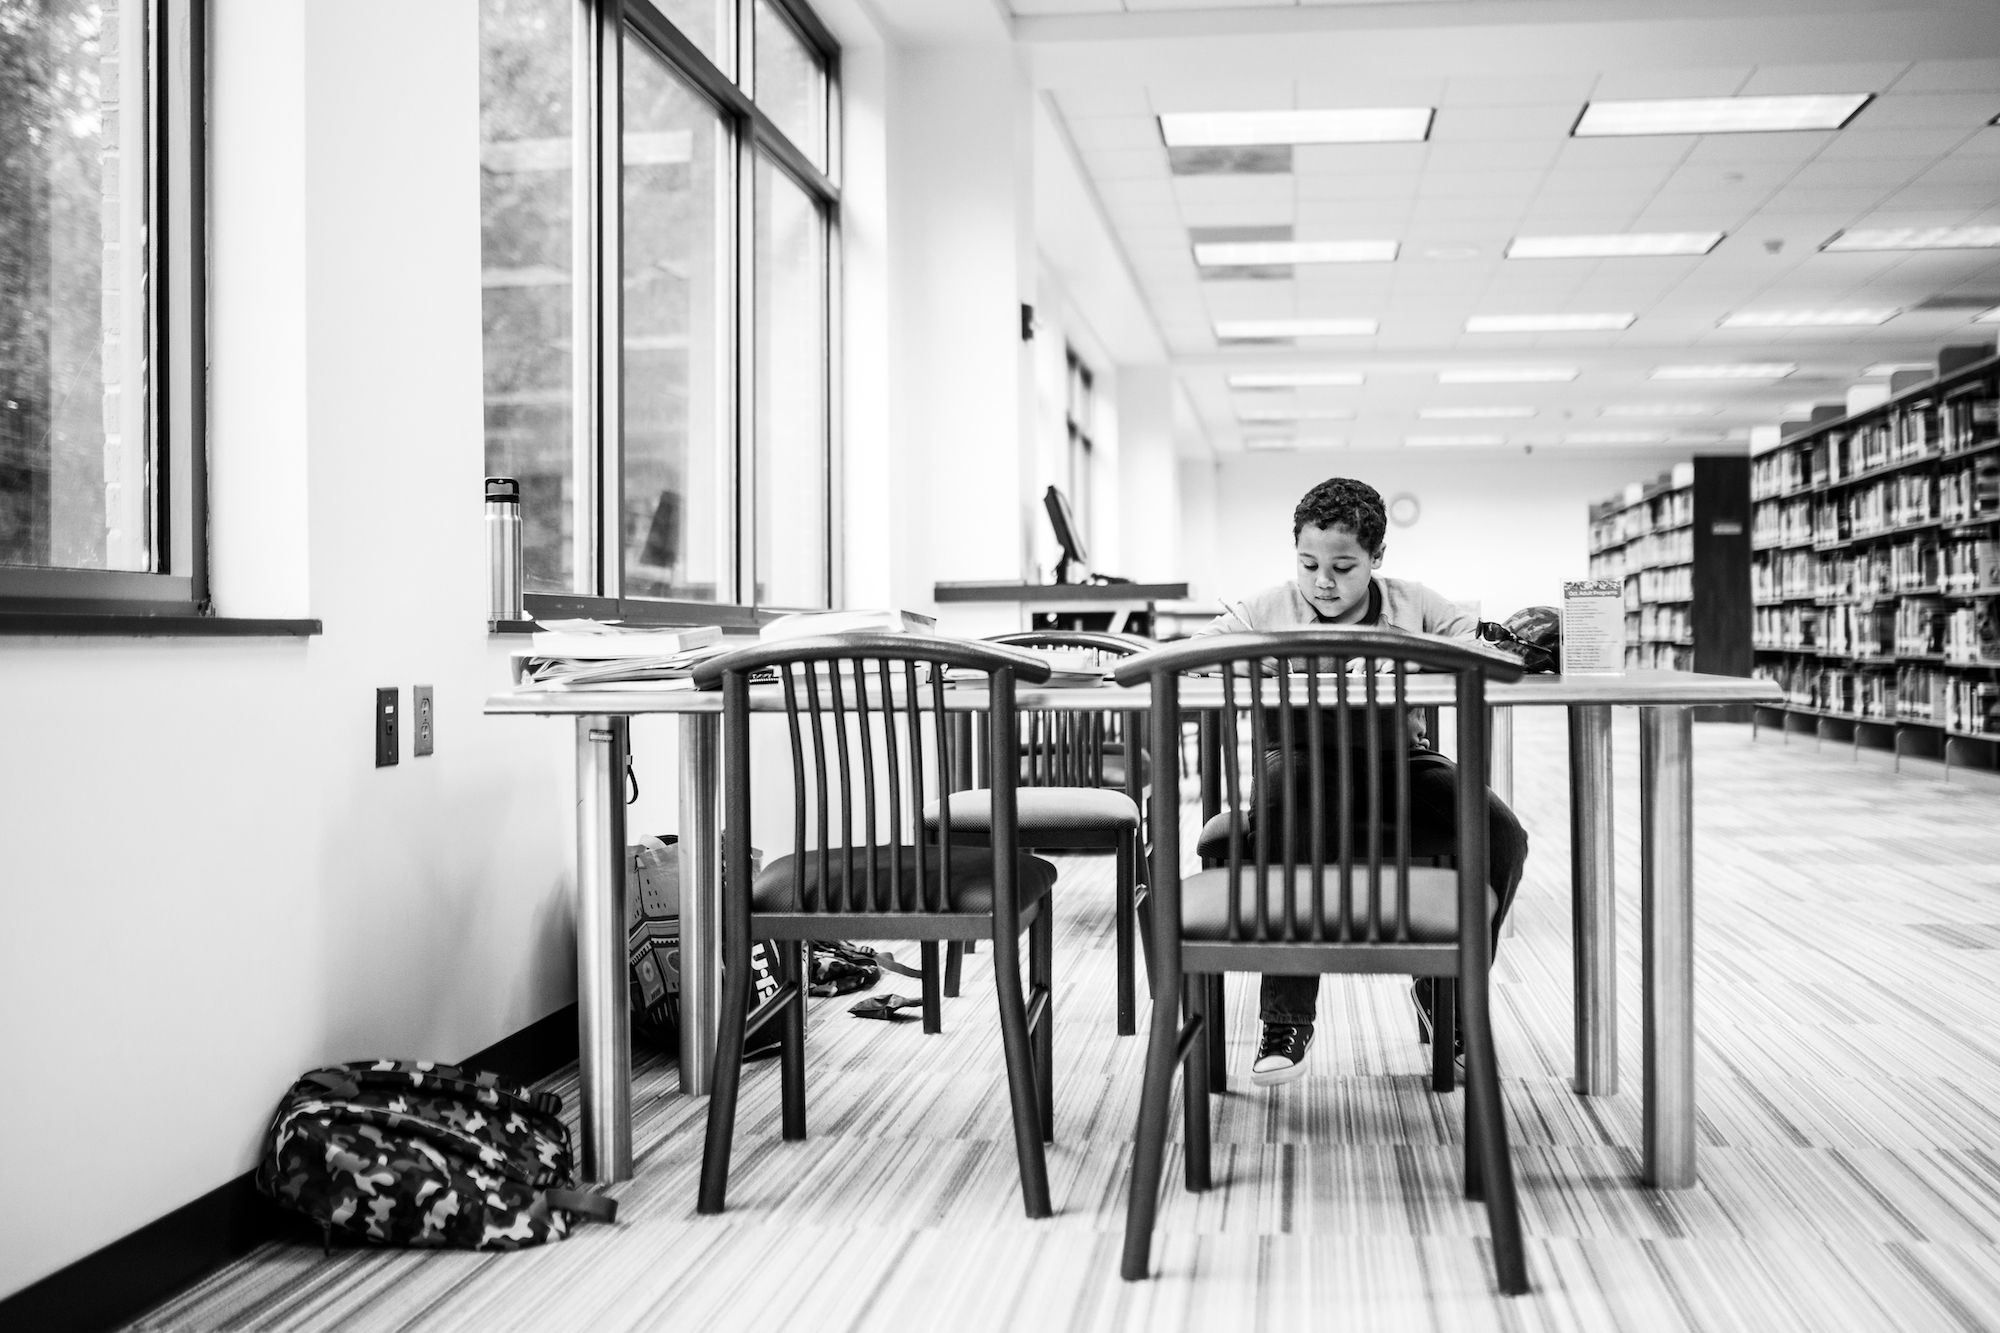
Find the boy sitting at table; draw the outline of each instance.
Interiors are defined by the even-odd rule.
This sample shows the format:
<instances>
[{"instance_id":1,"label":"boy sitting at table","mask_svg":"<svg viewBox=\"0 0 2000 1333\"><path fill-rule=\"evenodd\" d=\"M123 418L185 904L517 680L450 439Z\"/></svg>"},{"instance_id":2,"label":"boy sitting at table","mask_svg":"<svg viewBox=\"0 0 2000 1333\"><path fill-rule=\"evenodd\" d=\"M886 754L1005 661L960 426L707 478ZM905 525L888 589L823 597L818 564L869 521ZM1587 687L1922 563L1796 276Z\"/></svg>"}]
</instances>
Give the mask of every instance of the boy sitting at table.
<instances>
[{"instance_id":1,"label":"boy sitting at table","mask_svg":"<svg viewBox=\"0 0 2000 1333\"><path fill-rule=\"evenodd\" d=\"M1418 634L1473 641L1477 620L1422 584L1376 575L1385 555L1386 513L1380 493L1362 481L1335 477L1312 488L1295 507L1293 523L1296 562L1294 578L1232 605L1196 635L1312 628L1324 625L1383 626ZM1306 1055L1313 1039L1319 976L1264 976L1260 988L1261 1039L1251 1073L1253 1083L1266 1086L1288 1082L1303 1075ZM1455 834L1455 764L1430 748L1420 734L1413 736L1409 781L1412 838ZM1488 792L1490 881L1499 899L1496 934L1519 884L1529 844L1524 829L1506 805ZM1310 772L1279 749L1267 749L1260 763L1261 782L1295 782L1300 802L1309 800ZM1421 978L1412 989L1424 1033L1431 1029L1430 984ZM1328 801L1338 800L1328 774L1323 780Z\"/></svg>"}]
</instances>

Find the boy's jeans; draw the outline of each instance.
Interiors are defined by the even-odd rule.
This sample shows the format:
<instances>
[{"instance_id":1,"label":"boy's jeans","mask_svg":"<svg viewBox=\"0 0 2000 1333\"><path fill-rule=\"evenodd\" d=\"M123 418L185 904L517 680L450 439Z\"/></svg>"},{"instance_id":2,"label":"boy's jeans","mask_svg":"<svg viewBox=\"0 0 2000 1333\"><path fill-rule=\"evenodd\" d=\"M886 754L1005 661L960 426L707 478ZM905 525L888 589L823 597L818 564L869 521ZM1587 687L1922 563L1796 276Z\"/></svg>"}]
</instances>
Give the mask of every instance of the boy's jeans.
<instances>
[{"instance_id":1,"label":"boy's jeans","mask_svg":"<svg viewBox=\"0 0 2000 1333\"><path fill-rule=\"evenodd\" d=\"M1499 898L1499 909L1494 925L1496 935L1520 883L1528 850L1528 836L1513 812L1489 791L1489 879ZM1441 756L1427 753L1410 770L1411 829L1450 831L1455 826L1456 766ZM1320 976L1266 975L1260 986L1260 1017L1263 1022L1296 1026L1314 1023ZM1287 767L1280 752L1265 756L1263 781L1284 781Z\"/></svg>"}]
</instances>

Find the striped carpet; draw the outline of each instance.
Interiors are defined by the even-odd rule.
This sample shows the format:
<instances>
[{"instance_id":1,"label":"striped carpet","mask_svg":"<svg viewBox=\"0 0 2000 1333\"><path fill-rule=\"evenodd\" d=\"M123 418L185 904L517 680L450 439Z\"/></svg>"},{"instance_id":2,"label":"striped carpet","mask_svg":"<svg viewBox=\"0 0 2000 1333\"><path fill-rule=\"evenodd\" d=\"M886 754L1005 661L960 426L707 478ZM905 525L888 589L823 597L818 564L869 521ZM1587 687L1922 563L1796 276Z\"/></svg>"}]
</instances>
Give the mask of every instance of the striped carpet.
<instances>
[{"instance_id":1,"label":"striped carpet","mask_svg":"<svg viewBox=\"0 0 2000 1333\"><path fill-rule=\"evenodd\" d=\"M812 1018L809 1142L779 1141L776 1069L761 1065L747 1077L728 1214L710 1220L692 1212L704 1105L676 1095L671 1063L647 1058L637 1072L637 1178L617 1188L623 1219L544 1250L498 1255L398 1253L269 1245L139 1320L138 1329L463 1330L517 1329L1194 1330L1845 1330L2000 1329L2000 794L1874 771L1728 725L1697 727L1700 1186L1669 1194L1639 1188L1636 728L1629 709L1617 717L1622 1093L1595 1100L1571 1094L1566 802L1560 712L1518 716L1516 805L1533 838L1527 881L1497 971L1496 1023L1535 1293L1511 1301L1494 1295L1483 1211L1459 1197L1460 1103L1429 1094L1404 986L1384 979L1328 979L1312 1077L1270 1093L1242 1077L1254 1031L1250 979L1231 978L1231 1093L1217 1102L1215 1190L1187 1195L1171 1155L1151 1282L1126 1285L1116 1274L1142 1039L1113 1036L1108 861L1064 860L1057 931L1057 1140L1049 1161L1057 1218L1033 1223L1021 1215L986 951L968 961L964 998L947 1002L945 1036L847 1018L848 998L819 1003ZM574 1100L574 1070L548 1085Z\"/></svg>"}]
</instances>

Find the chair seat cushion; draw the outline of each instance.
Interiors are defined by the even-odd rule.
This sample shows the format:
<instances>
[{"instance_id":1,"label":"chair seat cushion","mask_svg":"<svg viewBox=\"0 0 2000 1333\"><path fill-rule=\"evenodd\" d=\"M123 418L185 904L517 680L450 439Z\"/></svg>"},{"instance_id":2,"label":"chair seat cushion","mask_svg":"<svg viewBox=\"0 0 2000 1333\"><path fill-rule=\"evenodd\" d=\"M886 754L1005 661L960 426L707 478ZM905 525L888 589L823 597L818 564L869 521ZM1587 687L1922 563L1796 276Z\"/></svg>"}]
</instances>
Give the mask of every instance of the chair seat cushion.
<instances>
[{"instance_id":1,"label":"chair seat cushion","mask_svg":"<svg viewBox=\"0 0 2000 1333\"><path fill-rule=\"evenodd\" d=\"M1222 860L1228 857L1232 812L1225 810L1205 822L1197 838L1196 855L1206 859ZM1411 832L1410 856L1420 858L1452 857L1456 855L1456 837L1414 827ZM1358 822L1353 831L1356 859L1365 861L1367 853L1367 828ZM1383 834L1385 860L1394 860L1393 828L1385 828ZM1255 857L1254 828L1241 853L1246 860ZM1282 859L1282 844L1274 840L1269 853L1274 860ZM1330 841L1338 835L1329 819L1325 834ZM1310 836L1301 829L1301 843ZM1306 822L1305 816L1297 816L1302 827ZM1337 848L1332 848L1328 855L1337 857Z\"/></svg>"},{"instance_id":2,"label":"chair seat cushion","mask_svg":"<svg viewBox=\"0 0 2000 1333\"><path fill-rule=\"evenodd\" d=\"M953 846L946 886L949 911L982 914L993 910L993 854L986 848ZM916 887L917 847L907 846L875 849L874 910L917 910L920 902ZM865 848L837 848L827 851L829 890L826 907L842 911L851 876L854 911L871 910L863 900L869 889ZM793 875L794 855L780 857L756 876L752 886L753 912L792 912L804 910ZM1023 909L1049 894L1057 874L1054 864L1024 853L1017 858L1016 886L1019 905ZM817 850L803 854L806 900L817 910L820 862ZM941 848L923 848L928 884L935 886ZM892 867L901 891L902 903L891 906Z\"/></svg>"},{"instance_id":3,"label":"chair seat cushion","mask_svg":"<svg viewBox=\"0 0 2000 1333\"><path fill-rule=\"evenodd\" d=\"M1455 943L1458 938L1458 876L1456 870L1413 866L1409 872L1411 942L1429 944ZM1216 867L1183 879L1181 888L1183 937L1191 941L1217 941L1227 939L1229 869ZM1255 937L1257 912L1255 868L1247 866L1242 869L1238 916L1243 939ZM1294 869L1292 883L1293 902L1301 938L1309 935L1312 906L1312 875L1309 869ZM1393 939L1400 886L1394 866L1383 867L1381 889L1382 939ZM1357 867L1352 884L1349 915L1354 936L1365 939L1367 929L1368 877L1365 867ZM1282 925L1284 908L1284 869L1280 865L1267 870L1268 915L1273 924ZM1324 880L1325 917L1329 932L1337 931L1340 880L1338 867L1328 867ZM1498 909L1498 897L1489 887L1485 894L1489 930Z\"/></svg>"},{"instance_id":4,"label":"chair seat cushion","mask_svg":"<svg viewBox=\"0 0 2000 1333\"><path fill-rule=\"evenodd\" d=\"M1141 818L1135 803L1121 791L1086 787L1025 787L1017 789L1017 820L1024 844L1032 846L1036 834L1058 834L1137 829ZM953 829L979 833L991 832L991 791L984 788L953 793L949 798ZM937 806L934 801L925 810L926 829L937 828Z\"/></svg>"}]
</instances>

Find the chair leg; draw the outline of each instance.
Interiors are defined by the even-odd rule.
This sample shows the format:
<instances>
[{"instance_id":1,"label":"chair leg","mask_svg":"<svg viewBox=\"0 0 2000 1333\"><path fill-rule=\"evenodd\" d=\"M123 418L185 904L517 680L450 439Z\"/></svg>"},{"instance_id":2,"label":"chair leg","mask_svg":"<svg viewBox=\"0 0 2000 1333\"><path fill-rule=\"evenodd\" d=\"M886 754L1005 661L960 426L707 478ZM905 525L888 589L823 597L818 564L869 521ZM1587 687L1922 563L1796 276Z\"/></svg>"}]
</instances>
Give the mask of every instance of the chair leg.
<instances>
[{"instance_id":1,"label":"chair leg","mask_svg":"<svg viewBox=\"0 0 2000 1333\"><path fill-rule=\"evenodd\" d=\"M1180 1025L1179 1005L1156 1002L1152 1008L1140 1106L1136 1126L1121 1269L1122 1278L1141 1281L1149 1276L1151 1235L1157 1212Z\"/></svg>"},{"instance_id":2,"label":"chair leg","mask_svg":"<svg viewBox=\"0 0 2000 1333\"><path fill-rule=\"evenodd\" d=\"M1191 1045L1183 1083L1184 1139L1184 1175L1186 1189L1196 1192L1205 1191L1211 1187L1211 1159L1209 1091L1211 1047L1207 1040L1199 1036ZM1184 1001L1190 1018L1200 1016L1205 1028L1215 1013L1217 995L1213 983L1219 976L1197 974L1184 977Z\"/></svg>"},{"instance_id":3,"label":"chair leg","mask_svg":"<svg viewBox=\"0 0 2000 1333\"><path fill-rule=\"evenodd\" d=\"M798 985L798 990L782 1015L781 1072L781 1111L783 1140L796 1141L807 1138L805 1080L806 1003L805 989L809 978L809 943L786 941L780 945L781 975L783 982Z\"/></svg>"},{"instance_id":4,"label":"chair leg","mask_svg":"<svg viewBox=\"0 0 2000 1333\"><path fill-rule=\"evenodd\" d=\"M697 1211L702 1214L718 1214L724 1210L736 1107L740 1085L746 1024L750 997L750 966L746 949L741 958L732 958L725 970L722 1005L713 1073Z\"/></svg>"},{"instance_id":5,"label":"chair leg","mask_svg":"<svg viewBox=\"0 0 2000 1333\"><path fill-rule=\"evenodd\" d=\"M1054 1142L1053 1054L1053 914L1047 901L1029 931L1030 948L1028 997L1031 1004L1039 997L1046 997L1032 1033L1039 1113L1043 1142Z\"/></svg>"},{"instance_id":6,"label":"chair leg","mask_svg":"<svg viewBox=\"0 0 2000 1333\"><path fill-rule=\"evenodd\" d=\"M940 960L938 944L931 940L920 945L921 967L922 1031L927 1034L941 1034Z\"/></svg>"},{"instance_id":7,"label":"chair leg","mask_svg":"<svg viewBox=\"0 0 2000 1333\"><path fill-rule=\"evenodd\" d=\"M1432 1092L1449 1095L1455 1089L1456 1013L1456 986L1451 978L1432 978L1432 1032L1431 1036Z\"/></svg>"},{"instance_id":8,"label":"chair leg","mask_svg":"<svg viewBox=\"0 0 2000 1333\"><path fill-rule=\"evenodd\" d=\"M1153 944L1153 933L1150 909L1150 890L1139 876L1135 875L1133 899L1141 955L1143 959L1150 1001L1156 994L1154 975ZM1146 864L1142 847L1135 850L1135 856L1142 868Z\"/></svg>"},{"instance_id":9,"label":"chair leg","mask_svg":"<svg viewBox=\"0 0 2000 1333\"><path fill-rule=\"evenodd\" d=\"M1467 1054L1467 1108L1468 1144L1476 1141L1480 1175L1492 1238L1498 1283L1503 1294L1516 1295L1529 1291L1516 1191L1514 1183L1490 1017L1483 979L1476 979L1463 988Z\"/></svg>"},{"instance_id":10,"label":"chair leg","mask_svg":"<svg viewBox=\"0 0 2000 1333\"><path fill-rule=\"evenodd\" d=\"M1026 1213L1031 1218L1048 1217L1052 1214L1035 1075L1035 1061L1022 992L1019 941L995 931L993 969L1003 1046L1007 1069L1016 1147Z\"/></svg>"},{"instance_id":11,"label":"chair leg","mask_svg":"<svg viewBox=\"0 0 2000 1333\"><path fill-rule=\"evenodd\" d=\"M1207 1049L1207 1087L1209 1092L1219 1094L1227 1093L1227 1062L1226 1045L1227 1021L1225 1005L1224 974L1216 973L1205 977L1209 990L1205 1028L1205 1038Z\"/></svg>"},{"instance_id":12,"label":"chair leg","mask_svg":"<svg viewBox=\"0 0 2000 1333\"><path fill-rule=\"evenodd\" d=\"M953 940L947 943L945 954L945 967L942 991L943 996L947 998L955 998L960 995L963 955L969 950L966 942Z\"/></svg>"},{"instance_id":13,"label":"chair leg","mask_svg":"<svg viewBox=\"0 0 2000 1333\"><path fill-rule=\"evenodd\" d=\"M1134 933L1134 890L1136 877L1134 873L1133 834L1120 834L1116 851L1116 1031L1119 1036L1133 1035L1135 1031Z\"/></svg>"}]
</instances>

